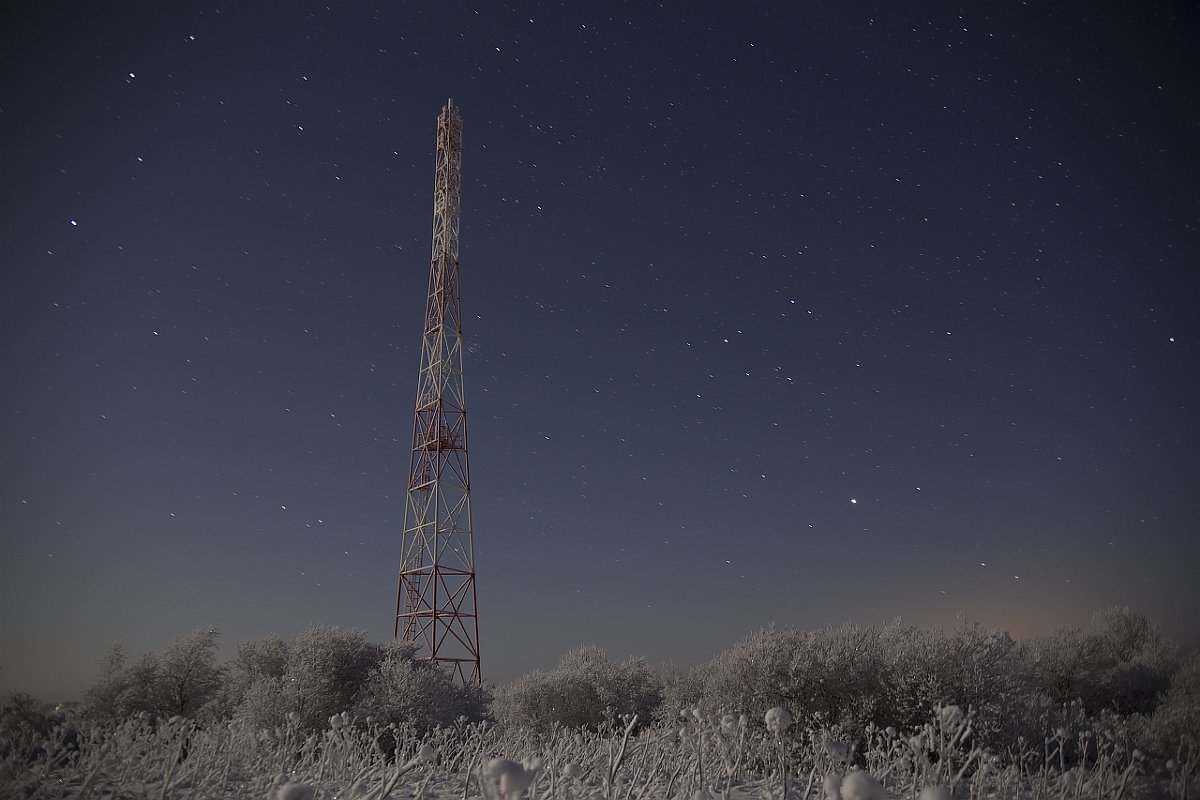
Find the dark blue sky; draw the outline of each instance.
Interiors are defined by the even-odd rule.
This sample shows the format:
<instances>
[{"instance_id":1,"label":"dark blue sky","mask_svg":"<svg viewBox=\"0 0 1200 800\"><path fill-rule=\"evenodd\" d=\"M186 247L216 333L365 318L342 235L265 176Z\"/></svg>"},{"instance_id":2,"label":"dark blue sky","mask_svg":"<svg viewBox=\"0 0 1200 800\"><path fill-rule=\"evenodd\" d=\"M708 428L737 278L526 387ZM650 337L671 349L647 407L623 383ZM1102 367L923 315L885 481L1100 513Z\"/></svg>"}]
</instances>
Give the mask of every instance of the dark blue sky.
<instances>
[{"instance_id":1,"label":"dark blue sky","mask_svg":"<svg viewBox=\"0 0 1200 800\"><path fill-rule=\"evenodd\" d=\"M0 256L3 261L0 420L0 688L75 695L113 640L141 653L204 624L222 628L226 645L323 622L390 636L430 241L435 117L451 95L466 121L461 272L484 678L505 681L583 643L684 665L699 662L760 626L905 620L949 626L959 613L1022 636L1085 622L1091 609L1123 603L1154 616L1185 642L1200 634L1198 284L1200 25L1194 4L1149 2L965 6L935 3L647 4L183 3L7 3L0 27Z\"/></svg>"}]
</instances>

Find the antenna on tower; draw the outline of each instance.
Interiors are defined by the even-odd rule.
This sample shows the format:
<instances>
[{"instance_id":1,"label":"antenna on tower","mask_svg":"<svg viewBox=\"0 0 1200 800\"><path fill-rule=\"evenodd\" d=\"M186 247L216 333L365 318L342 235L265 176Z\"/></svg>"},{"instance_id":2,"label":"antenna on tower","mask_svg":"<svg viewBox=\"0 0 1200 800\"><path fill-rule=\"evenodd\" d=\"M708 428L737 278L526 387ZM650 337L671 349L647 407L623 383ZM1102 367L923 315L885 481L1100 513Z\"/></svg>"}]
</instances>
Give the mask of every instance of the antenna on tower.
<instances>
[{"instance_id":1,"label":"antenna on tower","mask_svg":"<svg viewBox=\"0 0 1200 800\"><path fill-rule=\"evenodd\" d=\"M461 191L462 117L450 98L438 118L435 164L432 253L410 459L394 635L418 645L418 656L448 667L463 684L481 684L467 438L466 410L462 362L462 323L459 288L459 244Z\"/></svg>"}]
</instances>

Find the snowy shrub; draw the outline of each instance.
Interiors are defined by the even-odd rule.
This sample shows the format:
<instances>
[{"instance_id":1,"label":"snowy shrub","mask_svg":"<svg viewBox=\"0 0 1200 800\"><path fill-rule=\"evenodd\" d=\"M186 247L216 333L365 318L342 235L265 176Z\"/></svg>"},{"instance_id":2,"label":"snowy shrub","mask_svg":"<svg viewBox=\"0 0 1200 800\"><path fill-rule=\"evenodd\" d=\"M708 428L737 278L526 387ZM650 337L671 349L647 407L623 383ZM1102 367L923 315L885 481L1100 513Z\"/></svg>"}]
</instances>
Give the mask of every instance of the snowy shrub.
<instances>
[{"instance_id":1,"label":"snowy shrub","mask_svg":"<svg viewBox=\"0 0 1200 800\"><path fill-rule=\"evenodd\" d=\"M320 728L331 715L352 708L360 690L381 659L381 646L366 641L364 631L313 626L302 632L290 643L288 665L284 677L284 698L289 709L298 715L302 729Z\"/></svg>"},{"instance_id":2,"label":"snowy shrub","mask_svg":"<svg viewBox=\"0 0 1200 800\"><path fill-rule=\"evenodd\" d=\"M270 735L247 724L197 725L179 718L166 721L137 716L117 723L84 723L70 743L62 726L55 726L32 746L0 758L0 797L35 797L51 800L89 797L224 798L242 800L313 797L358 799L479 797L560 800L617 800L632 798L825 798L829 800L900 798L984 800L1183 798L1196 784L1196 766L1184 756L1165 763L1142 755L1126 730L1111 724L1096 733L1043 729L1036 740L996 754L974 745L970 708L928 708L925 724L910 732L871 727L866 737L849 745L850 760L863 770L830 759L842 743L835 728L801 719L784 737L767 732L765 714L750 731L740 715L711 712L692 706L667 729L649 729L632 736L635 718L597 731L556 729L542 735L514 726L456 724L419 733L410 726L384 725L342 713L330 716L322 730L302 731L295 713ZM1063 746L1087 747L1088 757L1063 766Z\"/></svg>"},{"instance_id":3,"label":"snowy shrub","mask_svg":"<svg viewBox=\"0 0 1200 800\"><path fill-rule=\"evenodd\" d=\"M1181 761L1195 763L1200 760L1200 651L1195 651L1174 674L1167 692L1148 721L1147 732L1148 743L1155 747L1161 755L1181 757Z\"/></svg>"},{"instance_id":4,"label":"snowy shrub","mask_svg":"<svg viewBox=\"0 0 1200 800\"><path fill-rule=\"evenodd\" d=\"M1023 673L1021 651L1006 633L985 631L979 626L965 621L951 631L926 630L896 622L881 628L847 625L804 632L768 629L756 633L696 670L690 682L700 686L698 699L711 709L747 709L759 721L766 709L778 705L788 707L800 721L816 720L842 728L846 734L860 735L869 724L907 729L923 725L935 704L950 702L975 709L976 733L986 740L1014 739L1042 722L1038 717L1030 722L1012 712L1018 698L1032 699L1032 683Z\"/></svg>"},{"instance_id":5,"label":"snowy shrub","mask_svg":"<svg viewBox=\"0 0 1200 800\"><path fill-rule=\"evenodd\" d=\"M1104 707L1122 714L1153 712L1160 696L1170 685L1172 675L1179 665L1178 644L1164 636L1159 625L1148 618L1125 607L1116 607L1096 612L1091 619L1091 631L1096 640L1100 658L1099 673L1100 690Z\"/></svg>"},{"instance_id":6,"label":"snowy shrub","mask_svg":"<svg viewBox=\"0 0 1200 800\"><path fill-rule=\"evenodd\" d=\"M64 723L26 696L15 696L0 714L0 797L224 797L254 800L287 794L350 798L479 796L587 800L638 797L878 797L881 784L890 798L1088 798L1183 797L1196 785L1200 732L1200 656L1193 655L1167 684L1175 647L1143 619L1119 609L1099 615L1087 632L1064 631L1025 646L969 623L948 631L923 631L898 622L881 628L846 626L809 632L763 630L696 670L659 679L638 659L615 664L595 647L571 651L552 672L535 672L499 689L493 707L506 725L463 724L483 710L485 692L456 685L443 670L418 659L409 643L370 644L360 632L313 628L288 643L276 637L240 646L226 673L211 660L216 632L199 631L130 664L116 647L76 719ZM1144 681L1167 688L1151 713L1127 713L1146 706ZM665 723L652 729L639 720L649 709ZM1058 701L1050 690L1100 705ZM1047 641L1064 645L1052 654Z\"/></svg>"},{"instance_id":7,"label":"snowy shrub","mask_svg":"<svg viewBox=\"0 0 1200 800\"><path fill-rule=\"evenodd\" d=\"M1167 689L1172 674L1178 665L1178 645L1163 635L1157 624L1127 608L1117 607L1096 612L1087 631L1065 628L1031 641L1027 646L1027 667L1040 689L1056 702L1063 705L1079 699L1087 711L1094 714L1105 709L1121 714L1152 713L1162 692Z\"/></svg>"},{"instance_id":8,"label":"snowy shrub","mask_svg":"<svg viewBox=\"0 0 1200 800\"><path fill-rule=\"evenodd\" d=\"M246 687L236 714L254 727L264 729L276 728L289 715L294 715L301 730L312 731L324 728L330 716L352 708L372 672L378 668L382 658L382 646L365 641L365 632L313 626L304 631L282 649L273 638L260 647L249 647L240 652L237 667L250 672L239 677ZM283 659L280 673L280 655Z\"/></svg>"},{"instance_id":9,"label":"snowy shrub","mask_svg":"<svg viewBox=\"0 0 1200 800\"><path fill-rule=\"evenodd\" d=\"M510 726L545 732L557 725L567 728L596 727L604 720L605 710L596 687L581 677L563 674L557 671L546 672L535 671L497 689L491 710L497 720Z\"/></svg>"},{"instance_id":10,"label":"snowy shrub","mask_svg":"<svg viewBox=\"0 0 1200 800\"><path fill-rule=\"evenodd\" d=\"M218 630L206 627L171 642L161 652L147 654L130 665L120 644L112 646L103 666L100 680L85 691L81 710L84 716L95 721L115 721L142 712L164 717L179 716L196 717L204 706L215 699L223 688L226 669L216 662Z\"/></svg>"},{"instance_id":11,"label":"snowy shrub","mask_svg":"<svg viewBox=\"0 0 1200 800\"><path fill-rule=\"evenodd\" d=\"M226 670L216 663L218 630L214 628L198 630L169 644L157 655L153 700L157 713L166 716L196 717L201 709L217 695L223 684Z\"/></svg>"},{"instance_id":12,"label":"snowy shrub","mask_svg":"<svg viewBox=\"0 0 1200 800\"><path fill-rule=\"evenodd\" d=\"M955 647L955 636L941 631L930 631L896 622L882 628L879 643L881 658L887 669L877 722L903 729L910 729L921 724L928 717L929 709L944 702L967 704L980 699L977 692L967 698L963 678L963 658L978 664L982 659L971 658L973 647Z\"/></svg>"},{"instance_id":13,"label":"snowy shrub","mask_svg":"<svg viewBox=\"0 0 1200 800\"><path fill-rule=\"evenodd\" d=\"M29 695L21 692L12 692L0 711L0 760L10 759L25 760L40 748L40 743L66 722L64 715Z\"/></svg>"},{"instance_id":14,"label":"snowy shrub","mask_svg":"<svg viewBox=\"0 0 1200 800\"><path fill-rule=\"evenodd\" d=\"M409 723L419 731L429 730L438 725L449 726L462 716L473 721L483 717L488 697L483 687L458 685L448 672L428 662L415 659L416 647L413 643L396 641L384 646L378 666L371 672L355 701L354 712L362 719L370 717L381 723Z\"/></svg>"},{"instance_id":15,"label":"snowy shrub","mask_svg":"<svg viewBox=\"0 0 1200 800\"><path fill-rule=\"evenodd\" d=\"M491 709L497 719L505 724L545 731L556 725L571 728L589 727L593 730L620 715L636 714L642 719L650 719L663 700L659 680L641 659L630 659L615 665L598 647L590 646L569 651L554 671L531 673L498 690Z\"/></svg>"},{"instance_id":16,"label":"snowy shrub","mask_svg":"<svg viewBox=\"0 0 1200 800\"><path fill-rule=\"evenodd\" d=\"M258 642L244 642L239 644L231 661L225 684L211 706L223 720L234 716L253 721L257 727L272 728L282 723L287 712L277 705L288 664L289 644L277 635L272 634Z\"/></svg>"},{"instance_id":17,"label":"snowy shrub","mask_svg":"<svg viewBox=\"0 0 1200 800\"><path fill-rule=\"evenodd\" d=\"M1049 634L1031 639L1023 645L1027 669L1041 691L1054 702L1064 704L1092 696L1092 688L1096 682L1093 665L1097 662L1097 655L1088 652L1093 643L1079 630L1074 628L1061 628Z\"/></svg>"},{"instance_id":18,"label":"snowy shrub","mask_svg":"<svg viewBox=\"0 0 1200 800\"><path fill-rule=\"evenodd\" d=\"M594 687L602 707L616 715L636 714L645 719L650 719L662 699L661 685L655 674L641 658L629 658L619 664L613 663L599 647L585 646L569 652L563 657L557 669L559 673L577 678Z\"/></svg>"},{"instance_id":19,"label":"snowy shrub","mask_svg":"<svg viewBox=\"0 0 1200 800\"><path fill-rule=\"evenodd\" d=\"M256 680L245 689L235 711L237 721L246 723L251 729L267 731L283 727L291 714L294 718L295 713L284 699L285 685L283 678L263 677Z\"/></svg>"},{"instance_id":20,"label":"snowy shrub","mask_svg":"<svg viewBox=\"0 0 1200 800\"><path fill-rule=\"evenodd\" d=\"M888 666L880 651L880 632L873 628L848 625L805 632L768 628L743 640L732 649L720 654L698 670L703 689L703 701L707 707L726 709L746 709L754 719L761 720L766 709L776 706L787 706L802 720L817 718L855 728L861 727L878 715L883 698Z\"/></svg>"},{"instance_id":21,"label":"snowy shrub","mask_svg":"<svg viewBox=\"0 0 1200 800\"><path fill-rule=\"evenodd\" d=\"M51 707L22 692L12 692L0 710L0 735L17 730L28 730L37 735L45 735L61 717L53 711Z\"/></svg>"},{"instance_id":22,"label":"snowy shrub","mask_svg":"<svg viewBox=\"0 0 1200 800\"><path fill-rule=\"evenodd\" d=\"M1033 694L1032 684L1025 675L1020 651L1010 636L1002 631L987 631L977 624L963 620L951 631L926 630L894 623L881 630L879 659L885 667L884 690L874 717L876 722L906 729L920 725L931 707L945 702L974 710L976 734L983 740L1002 739L1018 725L1012 714Z\"/></svg>"},{"instance_id":23,"label":"snowy shrub","mask_svg":"<svg viewBox=\"0 0 1200 800\"><path fill-rule=\"evenodd\" d=\"M118 643L111 647L102 664L100 676L95 684L84 690L80 711L85 718L94 721L117 721L138 713L152 711L152 687L156 670L152 655L146 655L133 664L129 663L122 646Z\"/></svg>"},{"instance_id":24,"label":"snowy shrub","mask_svg":"<svg viewBox=\"0 0 1200 800\"><path fill-rule=\"evenodd\" d=\"M806 717L820 716L824 720L857 730L877 718L887 665L882 663L878 642L879 634L876 629L854 625L844 625L806 632L793 639L787 678L782 689L794 709Z\"/></svg>"},{"instance_id":25,"label":"snowy shrub","mask_svg":"<svg viewBox=\"0 0 1200 800\"><path fill-rule=\"evenodd\" d=\"M244 691L253 681L266 677L282 679L287 670L289 657L289 644L273 633L260 642L245 642L238 645L232 666L234 672L231 682L235 688Z\"/></svg>"},{"instance_id":26,"label":"snowy shrub","mask_svg":"<svg viewBox=\"0 0 1200 800\"><path fill-rule=\"evenodd\" d=\"M746 711L754 720L761 720L767 709L786 704L796 708L803 698L790 696L784 692L789 683L793 655L803 635L793 631L780 631L769 627L741 641L732 649L719 654L697 671L702 685L702 699L705 707L725 711Z\"/></svg>"},{"instance_id":27,"label":"snowy shrub","mask_svg":"<svg viewBox=\"0 0 1200 800\"><path fill-rule=\"evenodd\" d=\"M702 670L698 668L681 671L672 666L660 670L659 679L661 701L653 716L653 722L660 725L673 723L680 709L695 706L702 699L704 686Z\"/></svg>"},{"instance_id":28,"label":"snowy shrub","mask_svg":"<svg viewBox=\"0 0 1200 800\"><path fill-rule=\"evenodd\" d=\"M457 686L447 672L415 658L413 645L395 642L384 645L367 642L365 632L313 626L287 642L275 636L239 645L229 666L216 663L217 630L204 628L172 642L161 651L129 663L119 644L111 648L98 681L84 693L81 717L93 722L117 722L142 713L162 720L177 716L217 725L234 718L256 730L280 730L290 723L306 733L323 729L332 715L348 711L386 723L405 723L420 728L454 723L459 717L481 719L488 700L482 688Z\"/></svg>"}]
</instances>

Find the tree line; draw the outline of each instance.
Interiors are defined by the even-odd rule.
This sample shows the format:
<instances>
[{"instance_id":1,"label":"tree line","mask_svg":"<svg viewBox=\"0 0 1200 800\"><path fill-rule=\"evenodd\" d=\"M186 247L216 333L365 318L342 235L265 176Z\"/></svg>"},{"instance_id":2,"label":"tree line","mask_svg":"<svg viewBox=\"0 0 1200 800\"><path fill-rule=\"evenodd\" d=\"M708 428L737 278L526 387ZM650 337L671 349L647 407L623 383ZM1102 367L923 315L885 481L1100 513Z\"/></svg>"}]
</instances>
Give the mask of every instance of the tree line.
<instances>
[{"instance_id":1,"label":"tree line","mask_svg":"<svg viewBox=\"0 0 1200 800\"><path fill-rule=\"evenodd\" d=\"M447 672L419 658L411 642L369 643L364 632L313 626L289 641L276 636L241 644L227 664L218 661L218 630L204 628L175 640L161 650L131 659L118 644L105 657L97 681L85 691L77 713L84 720L105 723L140 715L153 719L189 718L203 725L236 720L267 732L289 724L315 732L343 711L365 723L408 725L422 731L480 719L546 732L557 726L596 729L633 713L645 724L671 724L681 709L701 706L713 712L743 713L760 721L768 708L786 707L795 719L860 735L870 726L907 730L922 723L936 705L950 703L973 710L976 737L990 747L1004 750L1022 739L1039 741L1047 731L1118 730L1166 756L1181 750L1200 756L1200 656L1185 653L1151 620L1124 607L1097 612L1086 629L1066 628L1020 643L1006 633L964 621L952 630L927 630L898 621L882 626L841 625L806 631L766 628L691 670L653 669L641 658L612 661L601 649L589 646L570 651L554 669L535 671L505 685L485 688L457 685ZM35 705L27 696L13 696L5 709L5 719L36 723Z\"/></svg>"}]
</instances>

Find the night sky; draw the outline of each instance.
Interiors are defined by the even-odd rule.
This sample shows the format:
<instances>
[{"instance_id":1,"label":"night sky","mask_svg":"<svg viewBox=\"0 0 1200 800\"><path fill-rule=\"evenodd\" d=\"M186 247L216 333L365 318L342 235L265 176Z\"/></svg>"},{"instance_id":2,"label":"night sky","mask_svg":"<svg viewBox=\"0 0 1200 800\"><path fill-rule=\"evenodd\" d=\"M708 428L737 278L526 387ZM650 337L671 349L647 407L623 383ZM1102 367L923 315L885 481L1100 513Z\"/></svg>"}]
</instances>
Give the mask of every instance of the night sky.
<instances>
[{"instance_id":1,"label":"night sky","mask_svg":"<svg viewBox=\"0 0 1200 800\"><path fill-rule=\"evenodd\" d=\"M0 684L55 699L77 696L114 640L137 655L201 626L219 626L225 646L325 623L390 637L430 245L435 122L449 96L464 114L462 282L482 658L485 680L508 681L583 643L687 667L769 623L807 628L849 621L952 626L958 613L1022 637L1087 622L1091 610L1121 603L1153 616L1185 644L1200 636L1200 358L1200 14L1195 3L536 3L514 8L492 3L7 2L0 20Z\"/></svg>"}]
</instances>

